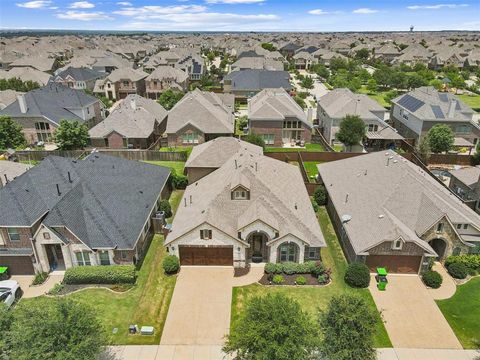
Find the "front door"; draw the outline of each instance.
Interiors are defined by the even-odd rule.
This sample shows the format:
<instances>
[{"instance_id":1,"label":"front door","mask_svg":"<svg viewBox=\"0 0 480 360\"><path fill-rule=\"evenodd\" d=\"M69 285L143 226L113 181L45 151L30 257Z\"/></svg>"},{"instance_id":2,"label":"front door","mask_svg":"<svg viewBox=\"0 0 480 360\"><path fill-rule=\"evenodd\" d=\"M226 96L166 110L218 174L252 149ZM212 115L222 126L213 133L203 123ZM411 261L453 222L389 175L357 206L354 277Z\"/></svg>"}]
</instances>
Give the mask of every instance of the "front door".
<instances>
[{"instance_id":1,"label":"front door","mask_svg":"<svg viewBox=\"0 0 480 360\"><path fill-rule=\"evenodd\" d=\"M262 244L263 236L261 235L253 235L253 255L256 256L262 256Z\"/></svg>"}]
</instances>

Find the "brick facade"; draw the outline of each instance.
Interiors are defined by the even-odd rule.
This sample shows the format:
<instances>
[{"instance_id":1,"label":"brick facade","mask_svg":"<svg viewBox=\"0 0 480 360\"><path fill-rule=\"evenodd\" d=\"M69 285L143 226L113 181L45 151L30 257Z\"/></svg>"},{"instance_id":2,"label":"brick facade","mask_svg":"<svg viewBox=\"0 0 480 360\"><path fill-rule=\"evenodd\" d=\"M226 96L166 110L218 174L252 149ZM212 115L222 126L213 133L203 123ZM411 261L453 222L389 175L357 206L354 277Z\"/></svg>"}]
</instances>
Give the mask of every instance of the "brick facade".
<instances>
[{"instance_id":1,"label":"brick facade","mask_svg":"<svg viewBox=\"0 0 480 360\"><path fill-rule=\"evenodd\" d=\"M283 138L283 121L264 121L250 120L250 132L261 135L274 135L274 144L267 144L267 146L277 147L281 147L284 145ZM301 139L302 140L307 143L311 143L311 129L302 123L302 131L300 135Z\"/></svg>"}]
</instances>

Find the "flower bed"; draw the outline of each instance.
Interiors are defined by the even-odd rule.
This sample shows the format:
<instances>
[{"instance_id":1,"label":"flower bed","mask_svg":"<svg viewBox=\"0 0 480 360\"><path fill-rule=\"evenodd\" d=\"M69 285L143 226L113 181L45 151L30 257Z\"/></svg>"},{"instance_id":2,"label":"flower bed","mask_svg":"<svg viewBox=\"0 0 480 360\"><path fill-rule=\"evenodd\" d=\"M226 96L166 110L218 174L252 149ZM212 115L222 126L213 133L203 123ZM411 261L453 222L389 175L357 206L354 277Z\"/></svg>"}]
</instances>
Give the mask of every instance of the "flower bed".
<instances>
[{"instance_id":1,"label":"flower bed","mask_svg":"<svg viewBox=\"0 0 480 360\"><path fill-rule=\"evenodd\" d=\"M305 285L327 285L330 281L331 273L331 269L326 269L320 261L307 261L309 262L299 263L288 262L282 263L267 263L265 267L265 273L260 280L259 283L265 285L296 285L300 286Z\"/></svg>"}]
</instances>

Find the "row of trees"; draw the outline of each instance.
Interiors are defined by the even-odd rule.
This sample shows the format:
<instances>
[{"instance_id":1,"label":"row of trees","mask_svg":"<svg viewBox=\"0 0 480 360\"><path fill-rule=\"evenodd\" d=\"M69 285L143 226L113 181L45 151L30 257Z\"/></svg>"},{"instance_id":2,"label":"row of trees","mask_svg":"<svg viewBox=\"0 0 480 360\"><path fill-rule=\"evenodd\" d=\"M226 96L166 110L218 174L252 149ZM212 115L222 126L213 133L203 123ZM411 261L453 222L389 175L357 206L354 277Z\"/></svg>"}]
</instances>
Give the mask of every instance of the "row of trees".
<instances>
[{"instance_id":1,"label":"row of trees","mask_svg":"<svg viewBox=\"0 0 480 360\"><path fill-rule=\"evenodd\" d=\"M21 92L26 92L39 88L40 86L37 82L31 81L22 81L21 79L17 78L11 78L9 79L0 79L0 89L1 91L6 90L13 90Z\"/></svg>"}]
</instances>

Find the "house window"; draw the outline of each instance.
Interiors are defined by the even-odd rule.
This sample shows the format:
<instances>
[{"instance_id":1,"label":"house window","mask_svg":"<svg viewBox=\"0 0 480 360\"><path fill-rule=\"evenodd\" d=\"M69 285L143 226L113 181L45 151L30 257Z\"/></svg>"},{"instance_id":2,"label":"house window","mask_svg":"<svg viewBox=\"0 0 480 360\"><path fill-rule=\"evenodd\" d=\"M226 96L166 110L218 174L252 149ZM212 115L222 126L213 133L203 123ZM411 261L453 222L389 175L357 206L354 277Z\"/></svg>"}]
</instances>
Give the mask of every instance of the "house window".
<instances>
[{"instance_id":1,"label":"house window","mask_svg":"<svg viewBox=\"0 0 480 360\"><path fill-rule=\"evenodd\" d=\"M463 224L463 228L465 231L468 227L468 224Z\"/></svg>"},{"instance_id":2,"label":"house window","mask_svg":"<svg viewBox=\"0 0 480 360\"><path fill-rule=\"evenodd\" d=\"M458 133L463 134L467 134L471 133L471 129L470 125L459 125L455 127L455 132Z\"/></svg>"},{"instance_id":3,"label":"house window","mask_svg":"<svg viewBox=\"0 0 480 360\"><path fill-rule=\"evenodd\" d=\"M208 229L203 229L201 230L200 231L200 238L205 240L212 239L212 230Z\"/></svg>"},{"instance_id":4,"label":"house window","mask_svg":"<svg viewBox=\"0 0 480 360\"><path fill-rule=\"evenodd\" d=\"M129 84L129 81L123 81L123 85L126 86L130 85Z\"/></svg>"},{"instance_id":5,"label":"house window","mask_svg":"<svg viewBox=\"0 0 480 360\"><path fill-rule=\"evenodd\" d=\"M110 259L108 251L100 251L99 254L100 265L110 265Z\"/></svg>"},{"instance_id":6,"label":"house window","mask_svg":"<svg viewBox=\"0 0 480 360\"><path fill-rule=\"evenodd\" d=\"M8 228L7 230L10 241L20 241L20 236L17 229L15 228Z\"/></svg>"},{"instance_id":7,"label":"house window","mask_svg":"<svg viewBox=\"0 0 480 360\"><path fill-rule=\"evenodd\" d=\"M264 141L266 145L273 145L274 143L274 134L263 134L262 136Z\"/></svg>"},{"instance_id":8,"label":"house window","mask_svg":"<svg viewBox=\"0 0 480 360\"><path fill-rule=\"evenodd\" d=\"M126 260L128 256L127 251L124 250L120 250L120 257L122 260Z\"/></svg>"},{"instance_id":9,"label":"house window","mask_svg":"<svg viewBox=\"0 0 480 360\"><path fill-rule=\"evenodd\" d=\"M91 266L90 255L88 251L82 251L80 252L76 252L75 254L78 267L79 266Z\"/></svg>"},{"instance_id":10,"label":"house window","mask_svg":"<svg viewBox=\"0 0 480 360\"><path fill-rule=\"evenodd\" d=\"M401 250L403 246L403 241L400 239L398 239L393 242L393 244L392 249L397 250Z\"/></svg>"},{"instance_id":11,"label":"house window","mask_svg":"<svg viewBox=\"0 0 480 360\"><path fill-rule=\"evenodd\" d=\"M187 133L182 136L182 142L185 144L198 144L198 133L193 132L191 133Z\"/></svg>"},{"instance_id":12,"label":"house window","mask_svg":"<svg viewBox=\"0 0 480 360\"><path fill-rule=\"evenodd\" d=\"M283 244L281 245L279 250L280 256L280 262L295 262L296 260L297 251L297 247L295 244L291 243L289 244Z\"/></svg>"},{"instance_id":13,"label":"house window","mask_svg":"<svg viewBox=\"0 0 480 360\"><path fill-rule=\"evenodd\" d=\"M438 223L436 229L437 232L443 232L444 228L444 224L442 223Z\"/></svg>"},{"instance_id":14,"label":"house window","mask_svg":"<svg viewBox=\"0 0 480 360\"><path fill-rule=\"evenodd\" d=\"M247 190L240 188L235 190L234 190L232 194L232 199L235 200L248 200L249 198L249 193Z\"/></svg>"},{"instance_id":15,"label":"house window","mask_svg":"<svg viewBox=\"0 0 480 360\"><path fill-rule=\"evenodd\" d=\"M368 131L371 132L377 132L378 130L378 125L376 124L368 124Z\"/></svg>"},{"instance_id":16,"label":"house window","mask_svg":"<svg viewBox=\"0 0 480 360\"><path fill-rule=\"evenodd\" d=\"M50 234L51 233L45 232L43 233L43 237L45 240L49 240L51 239Z\"/></svg>"},{"instance_id":17,"label":"house window","mask_svg":"<svg viewBox=\"0 0 480 360\"><path fill-rule=\"evenodd\" d=\"M306 250L307 258L310 259L319 259L320 257L320 250L319 248L311 247L307 247L307 252Z\"/></svg>"}]
</instances>

